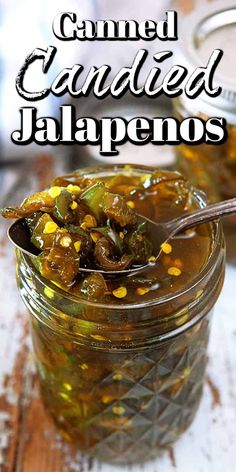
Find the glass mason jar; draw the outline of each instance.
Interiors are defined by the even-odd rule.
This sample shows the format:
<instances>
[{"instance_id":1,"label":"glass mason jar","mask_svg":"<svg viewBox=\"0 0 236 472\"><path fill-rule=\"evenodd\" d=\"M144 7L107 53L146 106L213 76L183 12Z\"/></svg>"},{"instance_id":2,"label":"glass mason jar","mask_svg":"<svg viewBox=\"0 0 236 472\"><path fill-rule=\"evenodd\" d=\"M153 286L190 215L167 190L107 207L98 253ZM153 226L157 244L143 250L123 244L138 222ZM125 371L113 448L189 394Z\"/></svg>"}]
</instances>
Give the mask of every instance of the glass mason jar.
<instances>
[{"instance_id":1,"label":"glass mason jar","mask_svg":"<svg viewBox=\"0 0 236 472\"><path fill-rule=\"evenodd\" d=\"M236 89L235 72L236 62L234 50L236 26L236 5L231 1L224 1L220 0L195 10L183 20L180 26L180 39L177 44L175 61L185 65L189 72L200 66L206 66L209 58L214 49L222 49L224 54L216 70L213 83L214 87L221 86L223 91L218 97L212 98L203 93L196 99L188 99L184 94L178 98L174 100L176 114L179 120L196 115L206 121L210 117L221 117L226 118L228 137L225 143L218 145L201 144L192 146L185 144L176 146L176 151L179 169L198 187L204 190L211 202L236 197Z\"/></svg>"},{"instance_id":2,"label":"glass mason jar","mask_svg":"<svg viewBox=\"0 0 236 472\"><path fill-rule=\"evenodd\" d=\"M17 251L17 280L22 299L29 309L35 358L39 375L43 401L63 436L70 441L76 442L81 450L102 460L115 463L143 462L156 456L160 451L178 438L191 423L195 415L201 398L207 357L207 348L212 312L223 283L225 258L223 232L219 223L210 224L211 251L204 268L183 289L155 299L126 304L120 300L118 304L106 304L87 300L62 290L40 275L29 257ZM113 166L108 166L106 172L112 173Z\"/></svg>"}]
</instances>

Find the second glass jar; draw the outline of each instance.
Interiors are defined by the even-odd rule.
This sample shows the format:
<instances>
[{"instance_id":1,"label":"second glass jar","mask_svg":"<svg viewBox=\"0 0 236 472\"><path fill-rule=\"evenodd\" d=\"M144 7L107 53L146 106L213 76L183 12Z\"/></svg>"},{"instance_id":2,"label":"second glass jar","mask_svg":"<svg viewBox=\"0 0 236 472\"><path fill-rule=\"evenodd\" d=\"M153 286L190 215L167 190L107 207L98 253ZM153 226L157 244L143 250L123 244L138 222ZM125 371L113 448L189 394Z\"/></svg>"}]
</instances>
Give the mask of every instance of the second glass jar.
<instances>
[{"instance_id":1,"label":"second glass jar","mask_svg":"<svg viewBox=\"0 0 236 472\"><path fill-rule=\"evenodd\" d=\"M184 92L179 98L175 99L175 106L176 116L181 120L189 117L196 116L206 121L211 117L221 117L226 119L228 137L224 144L205 144L193 145L183 144L176 147L177 160L179 169L198 187L203 189L210 201L217 201L236 197L236 84L234 71L236 67L234 49L234 43L236 19L236 8L232 5L232 1L225 1L223 7L221 0L212 3L204 8L199 8L185 18L180 29L180 38L176 52L176 57L181 64L186 66L189 72L193 71L199 66L205 66L214 49L222 49L224 53L214 73L213 88L221 87L222 91L218 97L210 97L204 91L194 100L186 98Z\"/></svg>"}]
</instances>

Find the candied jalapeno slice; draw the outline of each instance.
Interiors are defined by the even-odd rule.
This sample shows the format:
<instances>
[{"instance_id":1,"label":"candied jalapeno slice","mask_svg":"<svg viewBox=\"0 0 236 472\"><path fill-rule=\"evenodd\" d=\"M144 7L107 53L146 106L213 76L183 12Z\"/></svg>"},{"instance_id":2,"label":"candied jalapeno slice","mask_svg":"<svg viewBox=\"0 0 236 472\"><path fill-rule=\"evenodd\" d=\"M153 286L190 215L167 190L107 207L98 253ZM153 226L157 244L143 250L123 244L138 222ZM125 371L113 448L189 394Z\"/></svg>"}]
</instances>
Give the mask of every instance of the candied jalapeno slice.
<instances>
[{"instance_id":1,"label":"candied jalapeno slice","mask_svg":"<svg viewBox=\"0 0 236 472\"><path fill-rule=\"evenodd\" d=\"M57 282L63 286L69 288L73 283L76 277L79 270L79 266L80 258L76 251L72 238L66 230L58 230L55 234L52 247L49 251L45 251L41 253L38 257L40 265L40 271L43 276L53 281Z\"/></svg>"},{"instance_id":2,"label":"candied jalapeno slice","mask_svg":"<svg viewBox=\"0 0 236 472\"><path fill-rule=\"evenodd\" d=\"M27 225L30 231L31 236L33 232L36 225L37 225L38 221L43 214L42 212L35 212L30 216L26 218Z\"/></svg>"},{"instance_id":3,"label":"candied jalapeno slice","mask_svg":"<svg viewBox=\"0 0 236 472\"><path fill-rule=\"evenodd\" d=\"M128 225L135 225L137 222L137 216L133 209L128 206L125 197L118 194L114 194L106 191L103 196L101 206L103 210L107 217L112 219L119 223L121 227Z\"/></svg>"},{"instance_id":4,"label":"candied jalapeno slice","mask_svg":"<svg viewBox=\"0 0 236 472\"><path fill-rule=\"evenodd\" d=\"M176 171L166 171L158 169L151 174L147 176L148 181L149 183L148 187L158 184L165 181L172 182L182 181L186 182L186 180L184 176L178 172ZM145 179L142 185L146 187L145 183L147 183Z\"/></svg>"},{"instance_id":5,"label":"candied jalapeno slice","mask_svg":"<svg viewBox=\"0 0 236 472\"><path fill-rule=\"evenodd\" d=\"M127 225L134 225L137 221L137 217L135 212L127 205L125 197L118 194L115 194L108 191L105 186L102 182L98 182L87 189L80 194L80 199L86 203L86 204L95 215L100 223L105 216L117 222L123 227Z\"/></svg>"},{"instance_id":6,"label":"candied jalapeno slice","mask_svg":"<svg viewBox=\"0 0 236 472\"><path fill-rule=\"evenodd\" d=\"M6 218L19 218L30 217L34 213L40 211L50 213L54 209L55 199L49 195L48 191L44 191L32 195L24 200L19 207L8 207L1 210L2 216Z\"/></svg>"},{"instance_id":7,"label":"candied jalapeno slice","mask_svg":"<svg viewBox=\"0 0 236 472\"><path fill-rule=\"evenodd\" d=\"M103 269L112 270L123 270L127 268L131 265L133 259L133 255L123 254L120 260L115 260L114 253L115 246L109 240L102 236L95 244L94 256L97 262Z\"/></svg>"},{"instance_id":8,"label":"candied jalapeno slice","mask_svg":"<svg viewBox=\"0 0 236 472\"><path fill-rule=\"evenodd\" d=\"M97 219L98 220L100 220L102 216L102 209L100 205L102 199L106 189L105 190L105 186L102 182L98 182L93 185L87 188L81 193L80 198L90 209Z\"/></svg>"},{"instance_id":9,"label":"candied jalapeno slice","mask_svg":"<svg viewBox=\"0 0 236 472\"><path fill-rule=\"evenodd\" d=\"M105 280L101 273L95 273L88 276L80 283L79 288L80 292L87 298L93 300L98 300L104 297L104 295L108 290ZM75 291L76 289L78 287L75 287Z\"/></svg>"},{"instance_id":10,"label":"candied jalapeno slice","mask_svg":"<svg viewBox=\"0 0 236 472\"><path fill-rule=\"evenodd\" d=\"M137 178L132 176L133 175L116 174L115 176L110 179L106 182L106 187L107 187L109 191L117 193L121 195L129 196L133 191L134 192L140 187L140 183L137 180Z\"/></svg>"},{"instance_id":11,"label":"candied jalapeno slice","mask_svg":"<svg viewBox=\"0 0 236 472\"><path fill-rule=\"evenodd\" d=\"M54 178L52 182L52 186L68 187L66 186L72 183L71 182L71 181L66 178L59 176L55 178Z\"/></svg>"},{"instance_id":12,"label":"candied jalapeno slice","mask_svg":"<svg viewBox=\"0 0 236 472\"><path fill-rule=\"evenodd\" d=\"M134 262L140 263L144 263L148 261L148 259L152 256L153 250L153 246L152 244L142 232L137 229L138 230L134 230L130 233L128 233L124 240L125 243L129 251L133 256Z\"/></svg>"},{"instance_id":13,"label":"candied jalapeno slice","mask_svg":"<svg viewBox=\"0 0 236 472\"><path fill-rule=\"evenodd\" d=\"M68 231L73 241L76 251L76 244L77 242L81 242L80 248L79 250L81 258L88 256L92 248L92 242L89 233L87 232L79 226L72 224L66 224L65 227ZM77 247L79 246L78 244Z\"/></svg>"},{"instance_id":14,"label":"candied jalapeno slice","mask_svg":"<svg viewBox=\"0 0 236 472\"><path fill-rule=\"evenodd\" d=\"M59 221L63 223L70 222L72 222L74 217L73 214L73 210L72 212L71 206L73 202L73 197L71 193L66 190L63 189L60 193L56 198L55 200L55 204L53 214L56 218Z\"/></svg>"},{"instance_id":15,"label":"candied jalapeno slice","mask_svg":"<svg viewBox=\"0 0 236 472\"><path fill-rule=\"evenodd\" d=\"M90 212L90 210L87 205L83 202L77 199L76 201L77 203L77 207L73 212L74 215L73 224L80 226L84 221L85 216L89 214Z\"/></svg>"},{"instance_id":16,"label":"candied jalapeno slice","mask_svg":"<svg viewBox=\"0 0 236 472\"><path fill-rule=\"evenodd\" d=\"M35 226L32 225L33 231L32 229L31 241L34 245L36 247L39 249L48 249L52 246L55 235L55 233L58 228L58 226L47 213L45 213L40 216L36 222Z\"/></svg>"},{"instance_id":17,"label":"candied jalapeno slice","mask_svg":"<svg viewBox=\"0 0 236 472\"><path fill-rule=\"evenodd\" d=\"M96 227L96 232L100 233L102 235L110 240L115 246L115 247L120 254L122 254L123 250L123 243L122 238L112 226L111 221L109 220L107 220L107 225L103 227L97 228Z\"/></svg>"}]
</instances>

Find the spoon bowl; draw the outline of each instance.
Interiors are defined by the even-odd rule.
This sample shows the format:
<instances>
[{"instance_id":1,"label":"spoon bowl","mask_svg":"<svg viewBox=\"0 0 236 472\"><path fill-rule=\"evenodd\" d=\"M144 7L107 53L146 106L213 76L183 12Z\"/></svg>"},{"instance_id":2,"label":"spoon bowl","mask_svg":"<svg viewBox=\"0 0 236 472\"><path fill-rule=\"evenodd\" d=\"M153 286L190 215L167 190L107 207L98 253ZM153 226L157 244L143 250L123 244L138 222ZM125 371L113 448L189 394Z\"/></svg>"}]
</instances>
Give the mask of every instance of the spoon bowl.
<instances>
[{"instance_id":1,"label":"spoon bowl","mask_svg":"<svg viewBox=\"0 0 236 472\"><path fill-rule=\"evenodd\" d=\"M159 223L153 221L141 215L137 215L147 223L147 232L153 244L153 249L155 254L156 260L155 262L134 266L128 269L116 271L106 270L95 268L80 267L80 272L90 273L98 272L106 276L124 276L133 275L150 269L157 261L162 251L161 247L163 243L167 242L176 235L183 231L204 223L217 220L224 217L236 214L236 198L213 204L197 210L191 213L187 213L177 218L167 222ZM13 245L27 255L31 257L36 257L41 253L31 242L29 229L24 218L16 221L8 228L8 236Z\"/></svg>"},{"instance_id":2,"label":"spoon bowl","mask_svg":"<svg viewBox=\"0 0 236 472\"><path fill-rule=\"evenodd\" d=\"M30 237L30 232L26 220L23 218L14 222L8 229L8 237L14 246L28 256L32 258L36 258L42 252L34 246L31 242ZM98 272L104 275L109 276L115 275L120 277L122 276L133 275L147 268L147 264L134 266L128 269L119 270L115 271L84 267L80 265L80 272L85 273Z\"/></svg>"}]
</instances>

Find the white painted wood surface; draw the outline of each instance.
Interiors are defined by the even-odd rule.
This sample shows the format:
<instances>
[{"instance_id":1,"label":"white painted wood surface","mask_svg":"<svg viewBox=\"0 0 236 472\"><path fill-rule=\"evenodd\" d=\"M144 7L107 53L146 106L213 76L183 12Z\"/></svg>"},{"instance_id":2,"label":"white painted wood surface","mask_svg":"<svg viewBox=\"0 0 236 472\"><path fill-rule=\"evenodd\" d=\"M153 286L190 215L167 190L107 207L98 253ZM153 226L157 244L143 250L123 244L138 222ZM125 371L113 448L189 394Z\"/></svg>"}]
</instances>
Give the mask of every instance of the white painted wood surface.
<instances>
[{"instance_id":1,"label":"white painted wood surface","mask_svg":"<svg viewBox=\"0 0 236 472\"><path fill-rule=\"evenodd\" d=\"M232 246L236 238L231 236L231 262L227 267L225 284L219 300L216 306L209 349L209 361L203 399L196 418L192 426L170 451L154 462L131 468L103 465L84 459L77 453L71 451L70 446L64 444L55 431L49 420L45 418L35 385L35 380L32 356L29 349L29 340L27 332L27 318L24 307L16 290L14 274L14 254L5 236L6 224L1 222L0 271L0 440L0 471L35 472L129 472L208 472L233 472L235 468L236 434L236 270ZM38 450L41 439L43 443ZM40 413L39 419L35 417Z\"/></svg>"}]
</instances>

